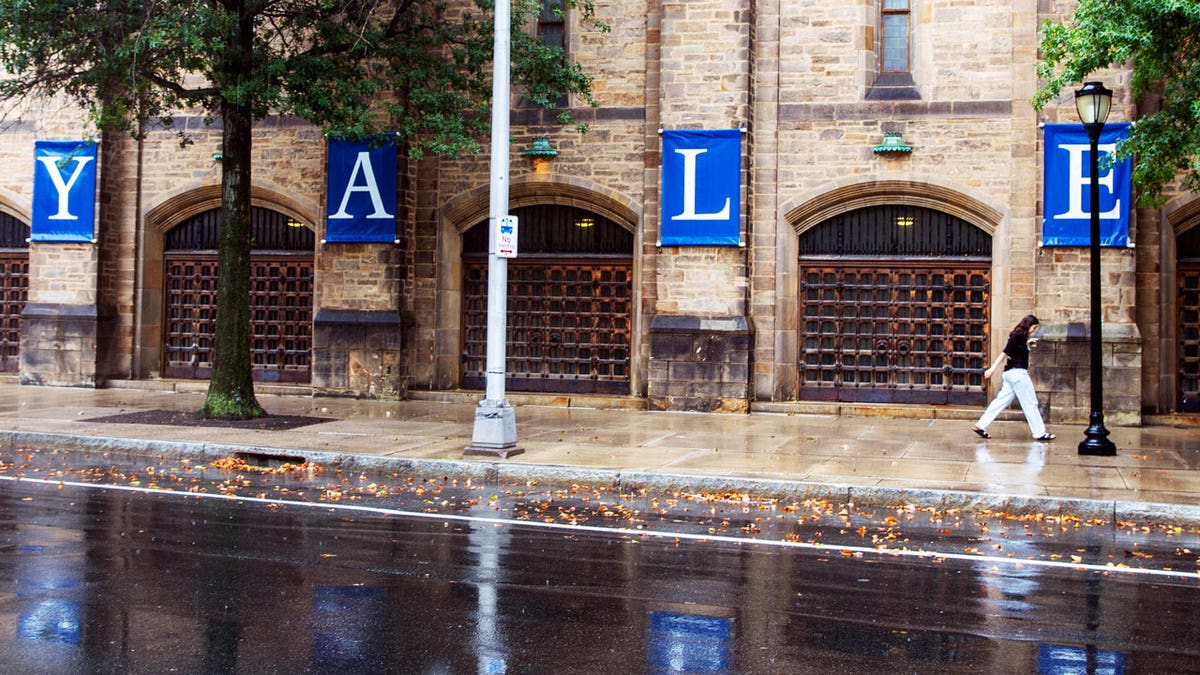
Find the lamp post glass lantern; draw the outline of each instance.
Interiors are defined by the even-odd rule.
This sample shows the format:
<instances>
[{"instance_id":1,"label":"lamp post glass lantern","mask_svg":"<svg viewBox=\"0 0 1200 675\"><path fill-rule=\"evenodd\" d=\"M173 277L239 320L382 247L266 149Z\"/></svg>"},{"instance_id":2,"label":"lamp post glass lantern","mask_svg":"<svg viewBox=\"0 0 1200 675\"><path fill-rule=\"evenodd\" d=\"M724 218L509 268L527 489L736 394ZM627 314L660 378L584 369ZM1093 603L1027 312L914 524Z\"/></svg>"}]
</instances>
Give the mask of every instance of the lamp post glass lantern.
<instances>
[{"instance_id":1,"label":"lamp post glass lantern","mask_svg":"<svg viewBox=\"0 0 1200 675\"><path fill-rule=\"evenodd\" d=\"M1108 438L1109 433L1104 424L1103 405L1101 288L1100 262L1099 147L1099 141L1111 107L1112 92L1099 82L1086 82L1083 87L1075 92L1076 108L1090 141L1090 198L1089 202L1090 224L1090 360L1091 408L1088 427L1078 449L1079 455L1094 455L1109 456L1117 454L1115 444Z\"/></svg>"}]
</instances>

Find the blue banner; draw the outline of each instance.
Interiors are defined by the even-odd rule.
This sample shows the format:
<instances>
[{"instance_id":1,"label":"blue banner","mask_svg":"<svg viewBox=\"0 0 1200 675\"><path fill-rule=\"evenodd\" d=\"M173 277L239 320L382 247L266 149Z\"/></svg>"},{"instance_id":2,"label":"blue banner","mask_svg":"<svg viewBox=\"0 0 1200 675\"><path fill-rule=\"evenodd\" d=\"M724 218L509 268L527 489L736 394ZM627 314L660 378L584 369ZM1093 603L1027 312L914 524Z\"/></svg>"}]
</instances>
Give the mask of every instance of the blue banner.
<instances>
[{"instance_id":1,"label":"blue banner","mask_svg":"<svg viewBox=\"0 0 1200 675\"><path fill-rule=\"evenodd\" d=\"M325 241L347 243L381 242L392 243L396 240L396 225L398 153L395 143L385 140L346 141L331 138L328 144L327 215Z\"/></svg>"},{"instance_id":2,"label":"blue banner","mask_svg":"<svg viewBox=\"0 0 1200 675\"><path fill-rule=\"evenodd\" d=\"M31 221L31 241L55 242L91 242L95 240L96 144L92 141L43 141L35 141L35 158L33 192L33 209Z\"/></svg>"},{"instance_id":3,"label":"blue banner","mask_svg":"<svg viewBox=\"0 0 1200 675\"><path fill-rule=\"evenodd\" d=\"M1081 124L1045 124L1044 129L1045 156L1043 232L1042 243L1046 246L1090 246L1090 140ZM1100 246L1126 248L1129 244L1129 218L1131 203L1131 160L1125 159L1108 168L1104 168L1105 154L1114 153L1118 142L1128 135L1129 123L1113 123L1105 126L1099 141L1101 167L1098 176L1100 204Z\"/></svg>"},{"instance_id":4,"label":"blue banner","mask_svg":"<svg viewBox=\"0 0 1200 675\"><path fill-rule=\"evenodd\" d=\"M737 129L663 131L662 188L662 220L659 244L663 246L739 246L740 240L741 131Z\"/></svg>"}]
</instances>

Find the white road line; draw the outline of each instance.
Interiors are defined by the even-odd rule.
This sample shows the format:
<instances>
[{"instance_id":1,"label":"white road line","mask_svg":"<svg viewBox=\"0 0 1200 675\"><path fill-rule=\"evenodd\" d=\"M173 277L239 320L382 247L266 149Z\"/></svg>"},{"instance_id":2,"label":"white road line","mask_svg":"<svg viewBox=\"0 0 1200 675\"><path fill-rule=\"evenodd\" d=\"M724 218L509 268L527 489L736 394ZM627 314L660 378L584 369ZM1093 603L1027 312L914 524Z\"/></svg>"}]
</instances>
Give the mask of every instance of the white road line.
<instances>
[{"instance_id":1,"label":"white road line","mask_svg":"<svg viewBox=\"0 0 1200 675\"><path fill-rule=\"evenodd\" d=\"M889 549L849 545L831 545L799 541L754 539L724 535L688 533L630 528L598 526L527 520L414 511L340 503L323 503L197 492L184 492L162 488L154 489L136 486L112 485L26 477L0 476L0 481L121 491L149 494L215 499L241 502L284 505L342 511L449 521L538 528L574 532L583 532L706 542L718 542L744 545L748 544L815 551L833 555L914 558L940 561L955 560L999 566L1056 568L1080 571L1164 577L1181 579L1200 580L1200 571L1188 571L1127 567L1105 564L1012 558L963 553L949 553L925 550Z\"/></svg>"}]
</instances>

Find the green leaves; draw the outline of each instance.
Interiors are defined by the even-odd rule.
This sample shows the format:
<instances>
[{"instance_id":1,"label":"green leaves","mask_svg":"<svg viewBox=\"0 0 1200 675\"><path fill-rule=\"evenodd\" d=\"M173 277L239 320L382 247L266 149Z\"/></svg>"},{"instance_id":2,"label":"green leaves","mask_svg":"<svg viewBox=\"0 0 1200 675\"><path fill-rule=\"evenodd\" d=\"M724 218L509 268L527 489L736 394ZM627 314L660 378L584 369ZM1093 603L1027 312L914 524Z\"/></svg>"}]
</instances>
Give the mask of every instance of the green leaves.
<instances>
[{"instance_id":1,"label":"green leaves","mask_svg":"<svg viewBox=\"0 0 1200 675\"><path fill-rule=\"evenodd\" d=\"M247 108L257 119L269 114L296 115L321 126L326 133L358 138L381 131L397 131L413 155L476 152L487 130L493 41L492 2L479 0L449 7L443 2L365 0L351 3L334 0L246 0L240 4L202 0L105 0L89 4L65 0L7 0L0 4L0 66L7 75L0 78L0 99L10 100L65 94L82 104L98 127L138 130L142 121L193 108L218 116L224 102ZM513 1L513 82L531 102L552 109L568 94L594 106L589 75L563 51L540 44L530 29L542 8L539 0ZM595 17L592 1L564 0L588 29L607 30ZM563 124L574 123L569 109L557 110ZM238 29L249 21L253 33Z\"/></svg>"},{"instance_id":2,"label":"green leaves","mask_svg":"<svg viewBox=\"0 0 1200 675\"><path fill-rule=\"evenodd\" d=\"M1036 68L1042 85L1032 101L1037 110L1097 72L1110 67L1132 67L1131 85L1139 114L1128 141L1117 150L1120 157L1134 156L1133 180L1143 204L1155 204L1164 200L1163 191L1181 179L1184 189L1200 190L1200 70L1200 15L1200 0L1081 0L1074 13L1061 24L1046 23L1041 34L1041 60Z\"/></svg>"}]
</instances>

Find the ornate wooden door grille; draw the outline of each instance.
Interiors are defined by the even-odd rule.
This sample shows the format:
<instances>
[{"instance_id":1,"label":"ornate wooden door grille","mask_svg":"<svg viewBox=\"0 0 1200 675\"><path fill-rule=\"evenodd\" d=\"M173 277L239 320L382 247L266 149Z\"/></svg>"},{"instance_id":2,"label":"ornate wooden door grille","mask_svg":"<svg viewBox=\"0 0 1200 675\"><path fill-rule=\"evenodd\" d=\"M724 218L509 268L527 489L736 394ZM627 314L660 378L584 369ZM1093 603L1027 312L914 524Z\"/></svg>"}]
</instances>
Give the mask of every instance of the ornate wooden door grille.
<instances>
[{"instance_id":1,"label":"ornate wooden door grille","mask_svg":"<svg viewBox=\"0 0 1200 675\"><path fill-rule=\"evenodd\" d=\"M1178 262L1178 277L1179 281L1178 294L1178 327L1179 337L1177 347L1178 358L1179 410L1185 412L1200 412L1200 261Z\"/></svg>"},{"instance_id":2,"label":"ornate wooden door grille","mask_svg":"<svg viewBox=\"0 0 1200 675\"><path fill-rule=\"evenodd\" d=\"M19 362L21 315L27 301L29 280L29 257L27 251L2 250L0 254L0 372L16 372L19 368Z\"/></svg>"},{"instance_id":3,"label":"ornate wooden door grille","mask_svg":"<svg viewBox=\"0 0 1200 675\"><path fill-rule=\"evenodd\" d=\"M630 325L632 314L632 261L628 259L582 259L536 256L528 256L508 260L506 387L516 391L628 394L630 384ZM463 386L469 389L485 387L487 304L487 258L464 257L464 327Z\"/></svg>"},{"instance_id":4,"label":"ornate wooden door grille","mask_svg":"<svg viewBox=\"0 0 1200 675\"><path fill-rule=\"evenodd\" d=\"M801 359L802 375L801 395L804 399L870 402L977 405L986 402L981 373L987 366L989 282L990 266L985 263L970 265L960 262L953 268L893 262L830 261L823 264L805 263L801 269L802 337Z\"/></svg>"},{"instance_id":5,"label":"ornate wooden door grille","mask_svg":"<svg viewBox=\"0 0 1200 675\"><path fill-rule=\"evenodd\" d=\"M633 233L608 218L579 207L545 204L522 207L512 210L519 220L519 257L508 260L506 387L515 391L628 394L630 390L631 327L633 311L632 290ZM487 264L489 231L485 220L463 233L463 342L461 387L482 389L486 384Z\"/></svg>"},{"instance_id":6,"label":"ornate wooden door grille","mask_svg":"<svg viewBox=\"0 0 1200 675\"><path fill-rule=\"evenodd\" d=\"M991 236L959 217L929 208L898 204L886 204L856 209L836 215L804 232L799 239L801 397L805 399L899 403L980 405L986 401L981 374L988 362Z\"/></svg>"},{"instance_id":7,"label":"ornate wooden door grille","mask_svg":"<svg viewBox=\"0 0 1200 675\"><path fill-rule=\"evenodd\" d=\"M15 372L19 370L21 315L27 302L29 281L29 263L28 240L30 233L30 226L11 214L0 212L0 372Z\"/></svg>"},{"instance_id":8,"label":"ornate wooden door grille","mask_svg":"<svg viewBox=\"0 0 1200 675\"><path fill-rule=\"evenodd\" d=\"M310 379L313 259L297 260L291 257L253 256L250 301L251 329L251 356L254 380L261 381L306 382ZM172 254L167 256L167 301L168 309L165 376L170 377L205 379L211 375L212 339L215 317L215 295L217 275L216 256L183 256Z\"/></svg>"},{"instance_id":9,"label":"ornate wooden door grille","mask_svg":"<svg viewBox=\"0 0 1200 675\"><path fill-rule=\"evenodd\" d=\"M215 308L216 256L187 257L168 255L166 265L167 310L164 375L168 377L207 379L211 373L211 355Z\"/></svg>"},{"instance_id":10,"label":"ornate wooden door grille","mask_svg":"<svg viewBox=\"0 0 1200 675\"><path fill-rule=\"evenodd\" d=\"M250 302L252 375L256 381L309 382L311 378L311 345L314 263L312 230L278 212L257 208L252 210L252 233L257 249L251 255ZM167 233L165 289L167 312L164 342L164 374L168 377L207 379L211 374L217 267L216 245L220 216L219 209L200 214Z\"/></svg>"}]
</instances>

